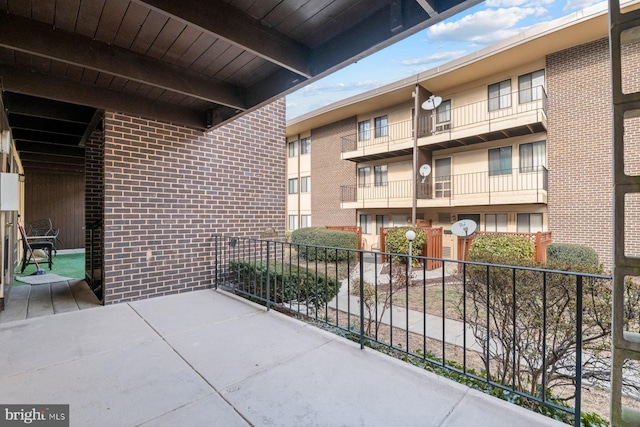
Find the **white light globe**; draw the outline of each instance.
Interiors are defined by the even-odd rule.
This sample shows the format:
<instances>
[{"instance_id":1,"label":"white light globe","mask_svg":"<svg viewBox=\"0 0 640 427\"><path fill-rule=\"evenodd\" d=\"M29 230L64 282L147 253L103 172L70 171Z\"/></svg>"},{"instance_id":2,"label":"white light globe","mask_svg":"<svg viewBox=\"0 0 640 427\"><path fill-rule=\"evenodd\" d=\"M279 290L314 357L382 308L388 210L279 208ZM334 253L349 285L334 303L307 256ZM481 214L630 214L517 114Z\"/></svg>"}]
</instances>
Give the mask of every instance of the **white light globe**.
<instances>
[{"instance_id":1,"label":"white light globe","mask_svg":"<svg viewBox=\"0 0 640 427\"><path fill-rule=\"evenodd\" d=\"M405 237L408 239L406 240L413 241L416 237L416 233L412 230L408 230L405 235Z\"/></svg>"}]
</instances>

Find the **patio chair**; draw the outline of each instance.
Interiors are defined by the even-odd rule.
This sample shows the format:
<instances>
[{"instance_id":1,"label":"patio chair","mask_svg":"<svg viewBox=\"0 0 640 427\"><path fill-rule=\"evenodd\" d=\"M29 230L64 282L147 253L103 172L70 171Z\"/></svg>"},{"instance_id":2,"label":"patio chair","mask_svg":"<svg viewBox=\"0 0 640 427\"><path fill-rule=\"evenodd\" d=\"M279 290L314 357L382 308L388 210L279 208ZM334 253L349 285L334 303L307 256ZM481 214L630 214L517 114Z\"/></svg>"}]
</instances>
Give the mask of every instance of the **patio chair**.
<instances>
[{"instance_id":1,"label":"patio chair","mask_svg":"<svg viewBox=\"0 0 640 427\"><path fill-rule=\"evenodd\" d=\"M53 245L53 252L57 255L56 241L62 243L62 241L58 238L59 230L58 228L53 228L50 218L40 219L30 223L28 226L29 230L28 236L31 237L41 236L42 239L30 239L31 246L36 241L50 241Z\"/></svg>"},{"instance_id":2,"label":"patio chair","mask_svg":"<svg viewBox=\"0 0 640 427\"><path fill-rule=\"evenodd\" d=\"M41 263L43 264L48 263L50 271L52 268L52 254L54 250L54 246L52 242L48 240L42 240L28 241L24 228L19 224L19 228L23 249L23 254L21 266L21 274L23 273L27 265L36 264L34 250L41 250L45 252L47 260Z\"/></svg>"}]
</instances>

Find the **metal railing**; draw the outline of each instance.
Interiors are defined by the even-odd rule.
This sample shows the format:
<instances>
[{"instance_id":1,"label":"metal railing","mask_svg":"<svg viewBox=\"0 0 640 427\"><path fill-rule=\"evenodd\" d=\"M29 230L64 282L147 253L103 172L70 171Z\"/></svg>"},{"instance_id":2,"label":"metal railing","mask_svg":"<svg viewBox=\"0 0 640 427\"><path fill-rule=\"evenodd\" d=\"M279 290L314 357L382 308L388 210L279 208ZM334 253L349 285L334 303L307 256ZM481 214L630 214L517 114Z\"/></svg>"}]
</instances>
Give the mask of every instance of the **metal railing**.
<instances>
[{"instance_id":1,"label":"metal railing","mask_svg":"<svg viewBox=\"0 0 640 427\"><path fill-rule=\"evenodd\" d=\"M432 177L424 182L417 180L417 199L452 199L458 196L485 195L491 200L491 196L499 193L512 192L535 191L538 196L541 191L548 191L548 170L542 166L495 171L487 171L472 173ZM352 202L411 198L413 194L413 184L411 180L401 180L397 181L390 181L382 185L355 185L341 186L341 202L345 203Z\"/></svg>"},{"instance_id":2,"label":"metal railing","mask_svg":"<svg viewBox=\"0 0 640 427\"><path fill-rule=\"evenodd\" d=\"M491 132L491 125L498 122L503 122L504 119L532 112L536 113L536 122L541 122L546 117L547 105L547 96L543 86L533 88L520 91L515 91L508 94L453 108L446 114L441 114L436 124L436 111L426 116L420 116L418 124L418 136L421 137L450 132L472 125L488 124ZM388 125L385 127L352 134L342 137L342 154L384 144L388 145L413 138L413 119Z\"/></svg>"},{"instance_id":3,"label":"metal railing","mask_svg":"<svg viewBox=\"0 0 640 427\"><path fill-rule=\"evenodd\" d=\"M447 375L466 379L462 382L512 401L528 402L527 406L546 414L553 409L566 421L579 425L583 375L583 366L587 367L589 356L582 343L588 343L592 349L597 339L605 340L609 336L594 330L599 316L606 316L608 306L594 307L594 299L610 286L610 276L439 259L443 267L430 273L425 266L429 258L403 255L230 237L214 236L214 285L275 309L305 317L338 333L385 352L396 354ZM382 256L396 261L391 264L381 262Z\"/></svg>"}]
</instances>

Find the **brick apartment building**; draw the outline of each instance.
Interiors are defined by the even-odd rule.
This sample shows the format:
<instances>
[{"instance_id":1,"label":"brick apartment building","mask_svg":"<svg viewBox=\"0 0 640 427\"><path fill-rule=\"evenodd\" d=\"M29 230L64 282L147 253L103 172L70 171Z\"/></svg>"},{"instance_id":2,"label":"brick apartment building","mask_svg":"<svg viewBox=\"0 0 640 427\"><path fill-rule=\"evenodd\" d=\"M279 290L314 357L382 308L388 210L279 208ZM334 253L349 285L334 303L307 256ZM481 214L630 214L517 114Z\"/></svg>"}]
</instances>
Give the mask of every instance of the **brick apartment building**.
<instances>
[{"instance_id":1,"label":"brick apartment building","mask_svg":"<svg viewBox=\"0 0 640 427\"><path fill-rule=\"evenodd\" d=\"M444 229L443 257L457 257L457 244L449 230L452 223L461 219L474 219L482 231L534 232L551 230L554 242L588 245L596 250L604 267L612 268L612 166L611 85L606 7L600 5L531 29L519 35L416 76L333 104L291 120L286 126L289 146L310 137L306 169L298 169L296 157L289 149L287 181L306 179L313 183L301 197L289 186L287 201L288 229L296 227L295 216L308 215L307 225L361 225L367 247L376 247L380 227L411 224L414 215ZM628 71L638 67L638 44L626 45L622 65ZM420 95L418 106L432 95L443 99L436 111L414 110L416 88ZM414 141L417 158L416 169L428 164L432 172L426 177L413 169Z\"/></svg>"}]
</instances>

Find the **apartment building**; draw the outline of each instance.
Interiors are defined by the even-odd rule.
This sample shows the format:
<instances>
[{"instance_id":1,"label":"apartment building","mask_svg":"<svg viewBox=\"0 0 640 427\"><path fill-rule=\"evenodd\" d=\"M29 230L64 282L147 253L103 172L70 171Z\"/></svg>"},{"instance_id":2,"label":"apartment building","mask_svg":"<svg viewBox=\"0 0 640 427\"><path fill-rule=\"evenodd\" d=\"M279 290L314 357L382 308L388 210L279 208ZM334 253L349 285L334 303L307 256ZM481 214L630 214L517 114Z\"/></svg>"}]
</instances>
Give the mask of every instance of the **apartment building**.
<instances>
[{"instance_id":1,"label":"apartment building","mask_svg":"<svg viewBox=\"0 0 640 427\"><path fill-rule=\"evenodd\" d=\"M543 25L472 54L409 78L328 106L290 121L287 125L289 194L287 201L288 230L307 225L361 225L366 248L377 248L380 227L407 225L420 218L444 230L443 257L457 257L457 240L450 232L451 224L462 219L474 219L481 231L529 232L552 231L554 242L585 244L597 250L604 265L611 267L612 240L611 89L609 65L606 8L602 4ZM637 43L627 44L622 65L632 71L638 64ZM302 153L301 144L313 145L311 152Z\"/></svg>"}]
</instances>

